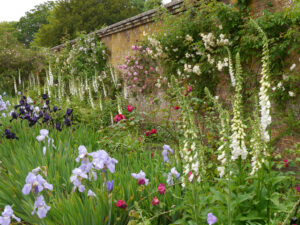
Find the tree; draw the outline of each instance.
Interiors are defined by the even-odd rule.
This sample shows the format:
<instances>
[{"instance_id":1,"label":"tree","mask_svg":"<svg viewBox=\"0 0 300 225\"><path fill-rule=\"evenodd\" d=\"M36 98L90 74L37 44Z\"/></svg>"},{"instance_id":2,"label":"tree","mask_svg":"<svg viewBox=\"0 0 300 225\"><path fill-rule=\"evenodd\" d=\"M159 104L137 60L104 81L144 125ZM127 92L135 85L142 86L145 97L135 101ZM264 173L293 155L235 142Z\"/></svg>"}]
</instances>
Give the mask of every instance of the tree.
<instances>
[{"instance_id":1,"label":"tree","mask_svg":"<svg viewBox=\"0 0 300 225\"><path fill-rule=\"evenodd\" d=\"M144 11L146 11L156 8L160 7L162 4L162 0L146 0L144 7Z\"/></svg>"},{"instance_id":2,"label":"tree","mask_svg":"<svg viewBox=\"0 0 300 225\"><path fill-rule=\"evenodd\" d=\"M140 9L132 4L131 0L63 0L59 0L55 5L48 18L48 24L43 24L40 30L36 33L34 41L36 45L51 47L58 45L67 39L73 39L77 37L79 33L84 32L88 33L99 29L105 25L109 25L133 16L141 12Z\"/></svg>"},{"instance_id":3,"label":"tree","mask_svg":"<svg viewBox=\"0 0 300 225\"><path fill-rule=\"evenodd\" d=\"M25 43L27 47L32 41L34 37L34 34L40 29L43 24L47 24L48 23L47 18L54 5L54 1L49 1L42 4L35 6L35 8L27 12L25 16L21 17L21 18L17 24L17 28L18 28L21 34L21 38L19 40L24 43Z\"/></svg>"},{"instance_id":4,"label":"tree","mask_svg":"<svg viewBox=\"0 0 300 225\"><path fill-rule=\"evenodd\" d=\"M24 44L19 42L18 39L20 36L20 32L17 30L15 22L4 22L0 24L0 82L0 90L11 90L13 86L12 81L12 77L18 75L19 69L23 78L25 78L21 80L26 80L31 71L37 71L41 69L39 66L43 65L44 60L44 56L37 51L37 50L25 48Z\"/></svg>"}]
</instances>

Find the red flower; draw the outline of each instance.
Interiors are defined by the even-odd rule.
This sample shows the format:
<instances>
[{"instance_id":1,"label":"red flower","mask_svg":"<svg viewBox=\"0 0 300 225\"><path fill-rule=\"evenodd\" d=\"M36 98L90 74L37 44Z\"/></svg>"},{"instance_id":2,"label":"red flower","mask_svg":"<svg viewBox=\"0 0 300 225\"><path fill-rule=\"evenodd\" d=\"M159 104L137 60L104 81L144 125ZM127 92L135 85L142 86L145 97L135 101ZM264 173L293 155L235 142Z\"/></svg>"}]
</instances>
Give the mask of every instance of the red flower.
<instances>
[{"instance_id":1,"label":"red flower","mask_svg":"<svg viewBox=\"0 0 300 225\"><path fill-rule=\"evenodd\" d=\"M139 185L145 185L145 179L139 179L138 182Z\"/></svg>"},{"instance_id":2,"label":"red flower","mask_svg":"<svg viewBox=\"0 0 300 225\"><path fill-rule=\"evenodd\" d=\"M181 108L179 106L175 106L174 109L175 110L177 110Z\"/></svg>"},{"instance_id":3,"label":"red flower","mask_svg":"<svg viewBox=\"0 0 300 225\"><path fill-rule=\"evenodd\" d=\"M156 205L159 204L160 200L159 202L159 199L155 196L152 201L152 205Z\"/></svg>"},{"instance_id":4,"label":"red flower","mask_svg":"<svg viewBox=\"0 0 300 225\"><path fill-rule=\"evenodd\" d=\"M114 117L114 121L117 123L120 121L125 119L125 117L121 114L119 114Z\"/></svg>"},{"instance_id":5,"label":"red flower","mask_svg":"<svg viewBox=\"0 0 300 225\"><path fill-rule=\"evenodd\" d=\"M161 183L160 183L157 189L159 193L164 195L166 191L166 189L165 184Z\"/></svg>"},{"instance_id":6,"label":"red flower","mask_svg":"<svg viewBox=\"0 0 300 225\"><path fill-rule=\"evenodd\" d=\"M130 105L127 105L127 110L128 112L132 112L134 107Z\"/></svg>"},{"instance_id":7,"label":"red flower","mask_svg":"<svg viewBox=\"0 0 300 225\"><path fill-rule=\"evenodd\" d=\"M152 151L151 153L151 158L155 157L154 156L154 153Z\"/></svg>"},{"instance_id":8,"label":"red flower","mask_svg":"<svg viewBox=\"0 0 300 225\"><path fill-rule=\"evenodd\" d=\"M190 86L188 86L187 92L190 93L188 92L192 92L193 88Z\"/></svg>"},{"instance_id":9,"label":"red flower","mask_svg":"<svg viewBox=\"0 0 300 225\"><path fill-rule=\"evenodd\" d=\"M146 131L145 134L147 136L148 136L152 133L150 131Z\"/></svg>"},{"instance_id":10,"label":"red flower","mask_svg":"<svg viewBox=\"0 0 300 225\"><path fill-rule=\"evenodd\" d=\"M151 133L154 134L158 133L157 132L157 130L156 129L152 129Z\"/></svg>"},{"instance_id":11,"label":"red flower","mask_svg":"<svg viewBox=\"0 0 300 225\"><path fill-rule=\"evenodd\" d=\"M283 161L286 168L290 166L289 165L288 159L284 159Z\"/></svg>"},{"instance_id":12,"label":"red flower","mask_svg":"<svg viewBox=\"0 0 300 225\"><path fill-rule=\"evenodd\" d=\"M117 207L120 208L126 209L127 207L127 205L125 201L119 200L118 200L116 204Z\"/></svg>"}]
</instances>

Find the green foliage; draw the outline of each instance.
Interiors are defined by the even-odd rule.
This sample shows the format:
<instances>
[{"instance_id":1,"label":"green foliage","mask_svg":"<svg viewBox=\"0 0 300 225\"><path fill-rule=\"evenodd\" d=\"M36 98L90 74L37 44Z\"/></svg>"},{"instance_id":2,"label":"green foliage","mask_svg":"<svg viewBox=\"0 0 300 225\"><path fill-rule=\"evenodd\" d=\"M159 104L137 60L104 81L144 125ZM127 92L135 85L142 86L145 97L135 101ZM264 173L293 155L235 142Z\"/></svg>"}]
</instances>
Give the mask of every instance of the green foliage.
<instances>
[{"instance_id":1,"label":"green foliage","mask_svg":"<svg viewBox=\"0 0 300 225\"><path fill-rule=\"evenodd\" d=\"M1 78L0 86L1 90L11 93L13 88L13 77L17 77L20 70L22 76L22 80L26 80L29 76L32 71L39 71L45 59L44 55L36 49L29 49L25 48L23 44L18 41L20 35L19 31L15 27L15 23L8 23L4 22L0 24L0 80Z\"/></svg>"},{"instance_id":2,"label":"green foliage","mask_svg":"<svg viewBox=\"0 0 300 225\"><path fill-rule=\"evenodd\" d=\"M35 32L36 34L43 24L48 24L47 18L54 5L54 1L49 1L42 4L35 6L35 8L30 10L31 11L26 12L26 15L20 18L20 19L16 25L20 32L22 36L19 40L23 43L28 47L33 40Z\"/></svg>"},{"instance_id":3,"label":"green foliage","mask_svg":"<svg viewBox=\"0 0 300 225\"><path fill-rule=\"evenodd\" d=\"M42 46L53 47L64 42L63 39L67 40L74 39L78 36L79 33L84 32L89 33L101 28L105 25L110 25L117 22L135 15L139 13L139 8L133 7L132 8L130 0L106 0L102 1L94 0L88 0L84 1L80 0L74 0L70 1L62 0L56 3L48 18L49 24L44 24L35 36L34 43Z\"/></svg>"}]
</instances>

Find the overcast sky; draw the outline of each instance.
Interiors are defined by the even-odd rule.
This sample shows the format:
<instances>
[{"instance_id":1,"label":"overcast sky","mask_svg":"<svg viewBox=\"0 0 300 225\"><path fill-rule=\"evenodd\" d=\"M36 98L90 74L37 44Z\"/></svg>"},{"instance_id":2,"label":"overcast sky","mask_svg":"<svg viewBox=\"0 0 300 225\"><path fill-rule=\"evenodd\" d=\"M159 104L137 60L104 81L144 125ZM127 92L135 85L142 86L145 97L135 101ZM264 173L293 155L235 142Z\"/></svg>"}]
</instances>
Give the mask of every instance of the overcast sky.
<instances>
[{"instance_id":1,"label":"overcast sky","mask_svg":"<svg viewBox=\"0 0 300 225\"><path fill-rule=\"evenodd\" d=\"M29 11L29 10L34 8L34 6L43 3L47 1L48 0L0 0L0 22L7 21L18 21L21 17L25 15L25 12ZM168 3L172 0L163 0L164 3Z\"/></svg>"}]
</instances>

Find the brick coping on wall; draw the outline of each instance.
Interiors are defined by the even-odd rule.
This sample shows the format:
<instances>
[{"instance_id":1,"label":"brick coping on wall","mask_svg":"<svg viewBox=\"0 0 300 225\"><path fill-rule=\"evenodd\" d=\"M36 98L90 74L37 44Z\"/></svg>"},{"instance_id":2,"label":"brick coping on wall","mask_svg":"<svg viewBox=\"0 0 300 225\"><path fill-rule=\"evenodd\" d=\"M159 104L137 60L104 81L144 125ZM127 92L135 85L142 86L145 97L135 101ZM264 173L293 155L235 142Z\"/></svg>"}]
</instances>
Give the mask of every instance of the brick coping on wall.
<instances>
[{"instance_id":1,"label":"brick coping on wall","mask_svg":"<svg viewBox=\"0 0 300 225\"><path fill-rule=\"evenodd\" d=\"M121 21L94 32L91 32L90 35L93 34L97 34L100 38L119 32L126 30L148 23L153 22L154 18L154 17L159 10L159 8L157 8L142 13L127 19ZM175 0L163 6L167 9L167 10L173 14L177 14L179 9L182 5L184 1L182 0ZM60 49L66 47L62 44L52 48L50 49L54 51L59 51ZM71 44L75 43L76 39L70 41Z\"/></svg>"}]
</instances>

